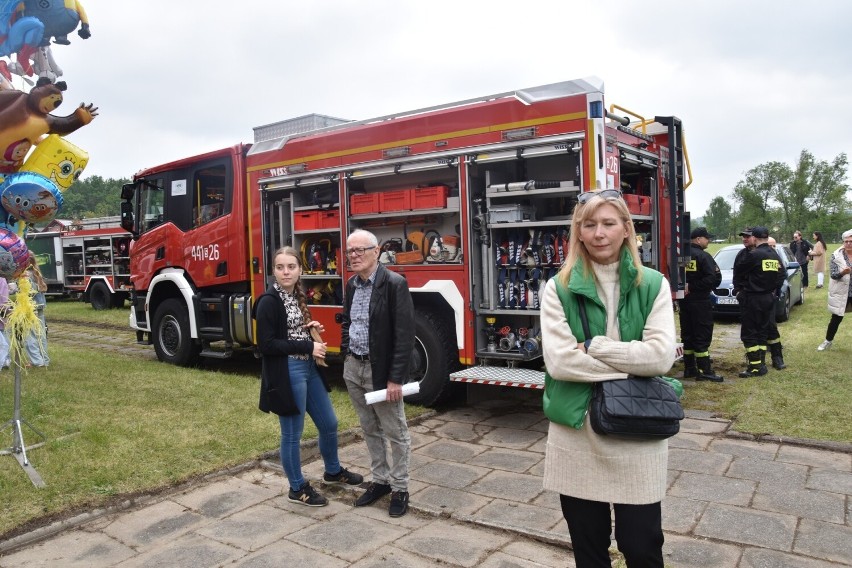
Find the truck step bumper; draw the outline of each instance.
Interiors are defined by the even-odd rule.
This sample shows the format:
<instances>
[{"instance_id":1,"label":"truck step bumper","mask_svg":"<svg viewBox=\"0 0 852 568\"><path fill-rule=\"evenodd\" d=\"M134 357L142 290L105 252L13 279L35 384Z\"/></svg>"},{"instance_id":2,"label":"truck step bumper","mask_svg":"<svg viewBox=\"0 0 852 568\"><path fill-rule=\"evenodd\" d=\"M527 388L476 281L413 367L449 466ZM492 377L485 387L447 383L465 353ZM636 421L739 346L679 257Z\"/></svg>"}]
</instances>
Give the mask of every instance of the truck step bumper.
<instances>
[{"instance_id":1,"label":"truck step bumper","mask_svg":"<svg viewBox=\"0 0 852 568\"><path fill-rule=\"evenodd\" d=\"M527 369L490 366L474 366L450 374L450 380L456 382L493 385L533 389L544 389L544 372Z\"/></svg>"}]
</instances>

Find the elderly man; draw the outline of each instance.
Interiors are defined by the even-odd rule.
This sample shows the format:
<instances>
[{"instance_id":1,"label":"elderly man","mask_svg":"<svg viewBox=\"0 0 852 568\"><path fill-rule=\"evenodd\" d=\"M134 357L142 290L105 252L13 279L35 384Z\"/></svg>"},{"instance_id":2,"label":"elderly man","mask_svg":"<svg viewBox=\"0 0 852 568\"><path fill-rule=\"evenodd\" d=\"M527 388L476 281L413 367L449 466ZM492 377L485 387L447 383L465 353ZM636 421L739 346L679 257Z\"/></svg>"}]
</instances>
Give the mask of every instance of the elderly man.
<instances>
[{"instance_id":1,"label":"elderly man","mask_svg":"<svg viewBox=\"0 0 852 568\"><path fill-rule=\"evenodd\" d=\"M410 359L414 343L414 314L413 301L406 280L380 263L377 236L365 230L355 230L348 236L346 254L354 275L347 281L343 317L341 353L345 355L343 377L360 422L371 460L372 481L366 491L355 502L355 507L368 506L390 492L389 517L399 517L407 513L409 497L408 489L411 442L404 410L402 387L409 375ZM365 393L387 389L386 401L366 404ZM387 451L388 445L390 449L390 460Z\"/></svg>"}]
</instances>

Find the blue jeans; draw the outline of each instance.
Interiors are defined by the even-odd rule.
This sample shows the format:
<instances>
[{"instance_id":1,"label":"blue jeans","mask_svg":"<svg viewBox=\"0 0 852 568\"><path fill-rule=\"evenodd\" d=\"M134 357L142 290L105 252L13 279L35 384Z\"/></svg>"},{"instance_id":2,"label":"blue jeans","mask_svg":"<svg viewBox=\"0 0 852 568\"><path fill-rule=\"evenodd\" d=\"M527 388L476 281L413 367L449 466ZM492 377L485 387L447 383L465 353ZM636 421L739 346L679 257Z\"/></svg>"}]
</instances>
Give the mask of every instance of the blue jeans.
<instances>
[{"instance_id":1,"label":"blue jeans","mask_svg":"<svg viewBox=\"0 0 852 568\"><path fill-rule=\"evenodd\" d=\"M305 483L301 468L300 444L304 428L305 412L311 417L318 430L318 442L320 453L324 462L326 472L333 474L340 473L341 467L338 458L338 439L337 435L338 421L329 397L314 360L302 360L290 358L288 362L290 381L294 399L300 414L279 417L281 433L280 451L281 463L293 491L299 491Z\"/></svg>"},{"instance_id":2,"label":"blue jeans","mask_svg":"<svg viewBox=\"0 0 852 568\"><path fill-rule=\"evenodd\" d=\"M31 331L25 341L25 348L31 364L35 366L48 366L50 361L47 351L47 345L46 326L44 312L44 305L42 304L37 306L37 314L39 318L40 333L41 337L38 337L35 330Z\"/></svg>"}]
</instances>

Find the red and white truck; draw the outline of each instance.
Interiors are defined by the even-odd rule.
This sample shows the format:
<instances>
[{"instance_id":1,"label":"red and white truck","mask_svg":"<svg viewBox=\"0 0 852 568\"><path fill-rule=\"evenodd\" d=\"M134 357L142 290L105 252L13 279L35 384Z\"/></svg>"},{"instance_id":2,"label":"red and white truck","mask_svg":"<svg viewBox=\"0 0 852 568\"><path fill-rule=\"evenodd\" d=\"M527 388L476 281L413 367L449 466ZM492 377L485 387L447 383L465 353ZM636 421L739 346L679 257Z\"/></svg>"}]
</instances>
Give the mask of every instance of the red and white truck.
<instances>
[{"instance_id":1,"label":"red and white truck","mask_svg":"<svg viewBox=\"0 0 852 568\"><path fill-rule=\"evenodd\" d=\"M130 275L130 256L131 234L120 227L120 216L89 219L65 224L55 221L41 232L30 231L26 238L27 246L35 256L48 287L47 295L80 297L97 309L103 309L123 307L131 292Z\"/></svg>"},{"instance_id":2,"label":"red and white truck","mask_svg":"<svg viewBox=\"0 0 852 568\"><path fill-rule=\"evenodd\" d=\"M684 188L690 182L681 121L673 116L642 117L615 105L606 109L602 81L592 78L524 89L361 121L345 121L317 114L255 128L255 141L141 170L122 191L122 223L135 236L131 250L132 322L140 340L150 340L161 360L180 365L193 364L200 356L223 357L254 344L251 304L271 283L271 256L275 249L289 244L301 251L313 317L324 323L330 353L339 352L343 284L350 275L342 253L348 233L359 227L374 232L382 245L382 262L406 277L414 299L416 337L410 381L421 381L414 403L433 404L450 396L456 383L479 383L542 389L538 293L564 260L571 214L579 193L608 188L620 188L631 209L645 263L668 275L674 299L682 295L685 234L689 234L689 218L684 209Z\"/></svg>"}]
</instances>

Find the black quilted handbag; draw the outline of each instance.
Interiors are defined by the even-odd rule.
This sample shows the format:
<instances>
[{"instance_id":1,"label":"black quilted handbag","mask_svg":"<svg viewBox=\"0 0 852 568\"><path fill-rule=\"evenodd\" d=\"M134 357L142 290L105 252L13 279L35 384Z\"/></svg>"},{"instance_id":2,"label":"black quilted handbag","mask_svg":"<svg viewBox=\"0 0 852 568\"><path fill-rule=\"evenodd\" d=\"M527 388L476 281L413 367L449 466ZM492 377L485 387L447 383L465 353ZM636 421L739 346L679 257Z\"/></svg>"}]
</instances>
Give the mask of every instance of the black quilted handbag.
<instances>
[{"instance_id":1,"label":"black quilted handbag","mask_svg":"<svg viewBox=\"0 0 852 568\"><path fill-rule=\"evenodd\" d=\"M660 377L636 377L631 375L626 378L595 383L589 410L590 422L596 434L622 437L639 440L665 439L678 433L680 422L685 416L677 394L672 386ZM587 348L592 337L589 329L583 296L578 296L578 309L582 324Z\"/></svg>"},{"instance_id":2,"label":"black quilted handbag","mask_svg":"<svg viewBox=\"0 0 852 568\"><path fill-rule=\"evenodd\" d=\"M642 439L665 439L678 433L680 422L685 416L675 390L661 377L638 377L630 376L626 379L604 381L595 384L590 405L590 422L594 431L599 434Z\"/></svg>"}]
</instances>

